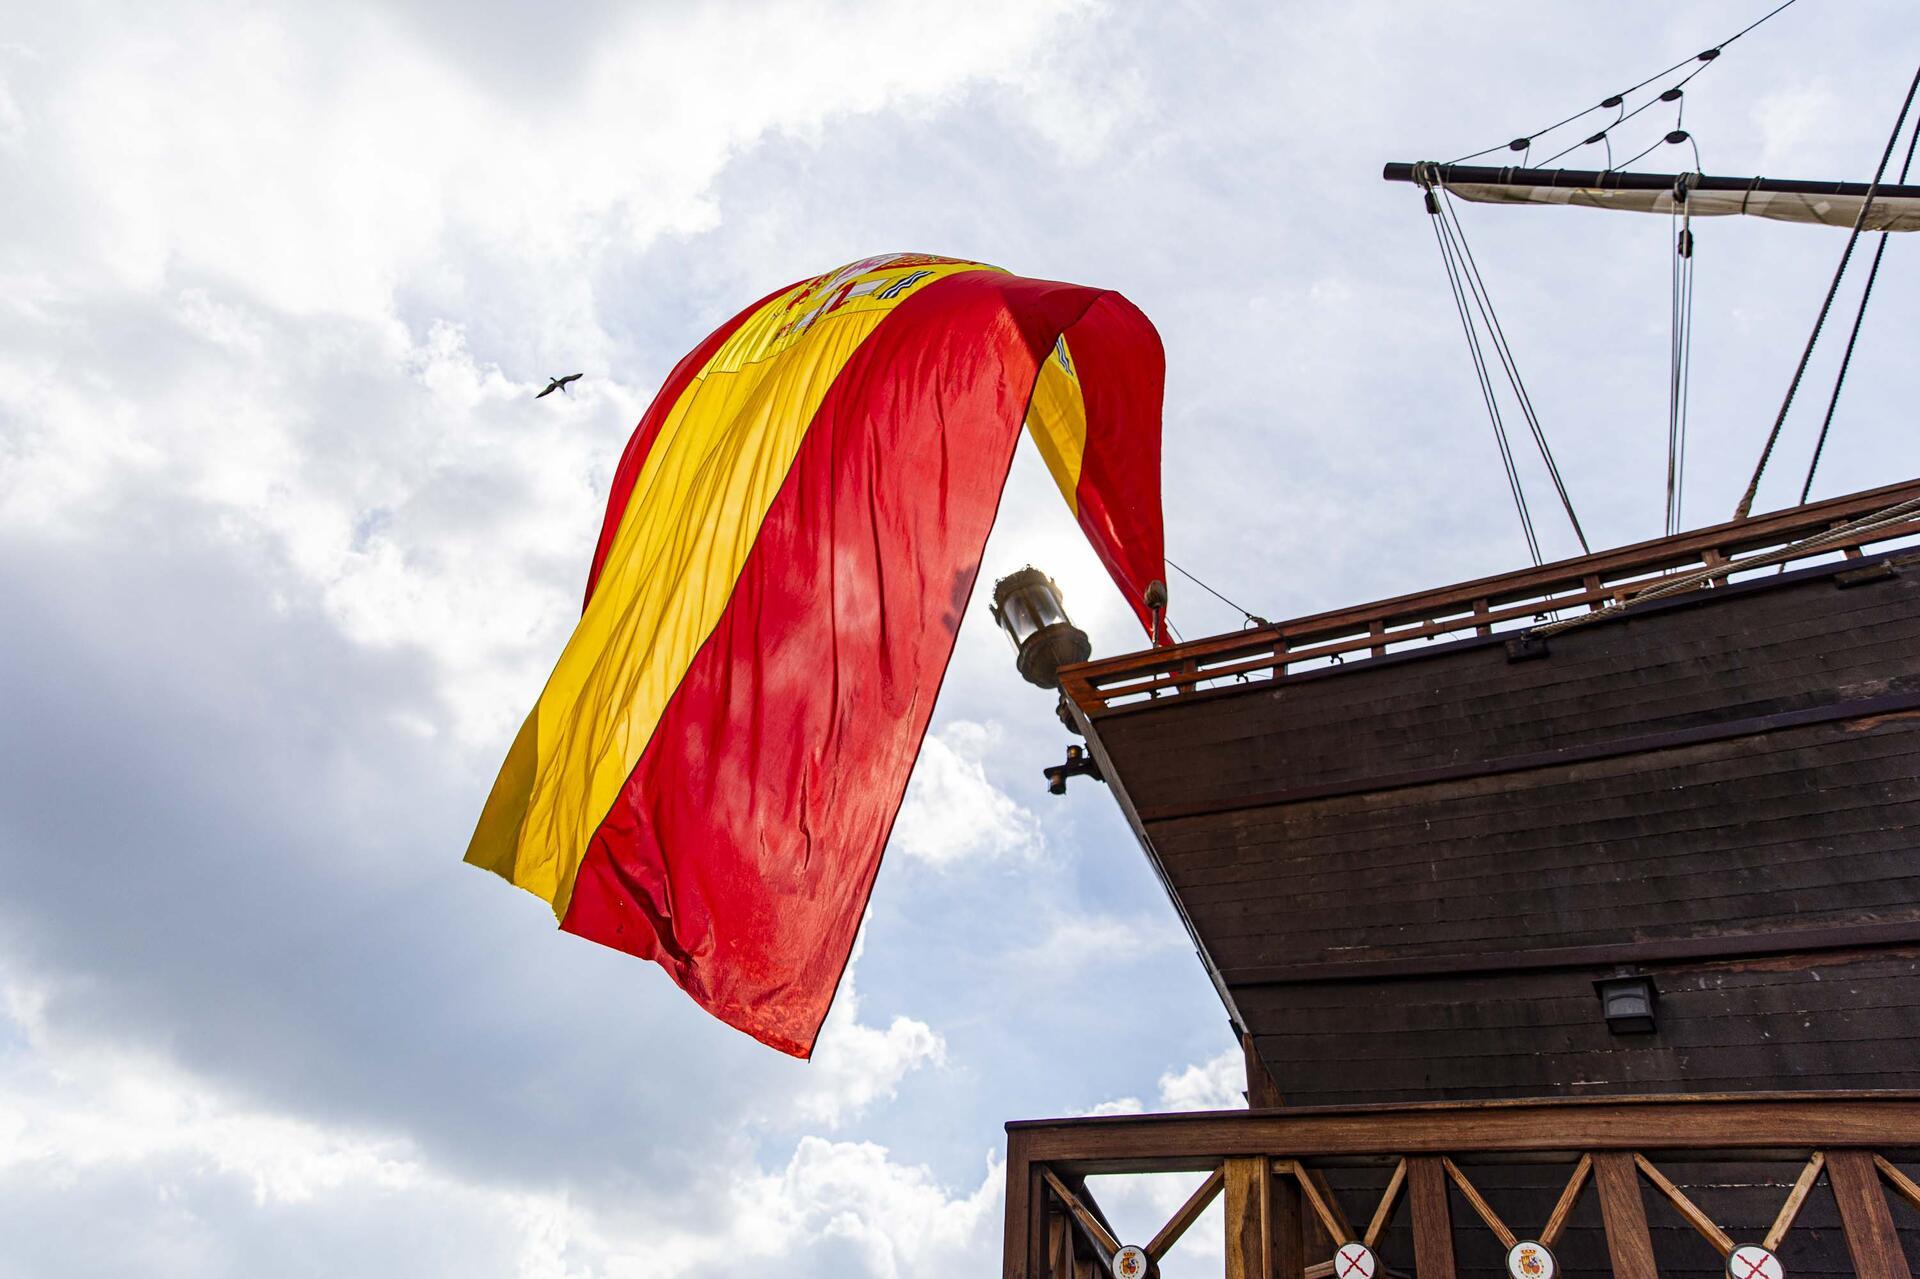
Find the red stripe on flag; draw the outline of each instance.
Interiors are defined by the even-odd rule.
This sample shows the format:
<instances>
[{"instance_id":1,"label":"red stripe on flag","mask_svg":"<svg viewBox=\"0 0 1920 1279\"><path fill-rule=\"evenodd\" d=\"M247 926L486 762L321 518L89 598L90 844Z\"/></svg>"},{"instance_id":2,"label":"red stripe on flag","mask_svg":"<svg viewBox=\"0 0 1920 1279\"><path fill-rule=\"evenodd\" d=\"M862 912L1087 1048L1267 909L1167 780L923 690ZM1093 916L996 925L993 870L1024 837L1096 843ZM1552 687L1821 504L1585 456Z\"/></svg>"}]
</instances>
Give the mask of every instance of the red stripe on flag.
<instances>
[{"instance_id":1,"label":"red stripe on flag","mask_svg":"<svg viewBox=\"0 0 1920 1279\"><path fill-rule=\"evenodd\" d=\"M1161 414L1165 376L1164 353L1151 323L1131 302L1116 293L1105 293L1089 309L1067 337L1080 375L1088 427L1076 494L1077 519L1093 548L1151 636L1153 627L1144 596L1149 582L1164 576L1163 526L1160 512Z\"/></svg>"},{"instance_id":2,"label":"red stripe on flag","mask_svg":"<svg viewBox=\"0 0 1920 1279\"><path fill-rule=\"evenodd\" d=\"M944 279L903 302L854 353L820 407L718 624L682 681L626 786L590 842L563 928L663 965L703 1008L792 1055L809 1055L845 965L955 641L1042 357L1103 295L1096 290L980 272Z\"/></svg>"},{"instance_id":3,"label":"red stripe on flag","mask_svg":"<svg viewBox=\"0 0 1920 1279\"><path fill-rule=\"evenodd\" d=\"M677 364L631 434L615 472L602 527L590 567L583 603L590 601L644 463L661 427L693 379L702 372L731 335L770 301L794 287L789 285L764 297L731 318Z\"/></svg>"}]
</instances>

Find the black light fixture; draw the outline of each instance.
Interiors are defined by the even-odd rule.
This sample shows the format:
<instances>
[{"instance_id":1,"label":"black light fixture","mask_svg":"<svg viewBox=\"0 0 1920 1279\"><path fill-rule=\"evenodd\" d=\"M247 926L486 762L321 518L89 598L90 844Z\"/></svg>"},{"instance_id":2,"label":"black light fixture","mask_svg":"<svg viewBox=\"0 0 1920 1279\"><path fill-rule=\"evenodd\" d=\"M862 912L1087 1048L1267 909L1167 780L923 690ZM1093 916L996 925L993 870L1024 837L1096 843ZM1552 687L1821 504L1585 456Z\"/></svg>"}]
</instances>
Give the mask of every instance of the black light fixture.
<instances>
[{"instance_id":1,"label":"black light fixture","mask_svg":"<svg viewBox=\"0 0 1920 1279\"><path fill-rule=\"evenodd\" d=\"M1644 975L1622 975L1596 980L1594 985L1601 1002L1603 1015L1610 1031L1616 1034L1652 1033L1656 1028L1656 991L1651 978Z\"/></svg>"},{"instance_id":2,"label":"black light fixture","mask_svg":"<svg viewBox=\"0 0 1920 1279\"><path fill-rule=\"evenodd\" d=\"M1058 796L1065 794L1068 777L1089 776L1104 783L1105 778L1097 762L1086 749L1071 743L1066 749L1065 762L1042 770L1047 780L1049 793Z\"/></svg>"},{"instance_id":3,"label":"black light fixture","mask_svg":"<svg viewBox=\"0 0 1920 1279\"><path fill-rule=\"evenodd\" d=\"M1030 565L996 582L991 610L995 620L1016 648L1016 666L1024 679L1042 688L1059 688L1058 670L1060 666L1087 661L1092 654L1089 636L1073 625L1066 613L1059 588L1048 575Z\"/></svg>"}]
</instances>

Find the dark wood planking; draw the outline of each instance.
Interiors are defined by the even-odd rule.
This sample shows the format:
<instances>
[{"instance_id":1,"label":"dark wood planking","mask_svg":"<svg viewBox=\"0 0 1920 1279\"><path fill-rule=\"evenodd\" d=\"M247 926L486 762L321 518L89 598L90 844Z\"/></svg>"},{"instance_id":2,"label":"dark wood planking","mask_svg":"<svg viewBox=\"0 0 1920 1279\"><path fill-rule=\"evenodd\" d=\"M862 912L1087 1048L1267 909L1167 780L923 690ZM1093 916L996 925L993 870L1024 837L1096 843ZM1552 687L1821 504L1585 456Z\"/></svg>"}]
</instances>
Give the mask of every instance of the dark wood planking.
<instances>
[{"instance_id":1,"label":"dark wood planking","mask_svg":"<svg viewBox=\"0 0 1920 1279\"><path fill-rule=\"evenodd\" d=\"M1292 683L1190 706L1173 699L1152 711L1101 722L1100 736L1116 754L1156 756L1155 772L1136 781L1140 807L1232 797L1250 788L1278 789L1607 740L1624 733L1683 727L1845 700L1846 690L1894 688L1920 671L1920 576L1910 573L1849 593L1818 580L1559 637L1547 660L1509 664L1501 647L1482 647Z\"/></svg>"},{"instance_id":2,"label":"dark wood planking","mask_svg":"<svg viewBox=\"0 0 1920 1279\"><path fill-rule=\"evenodd\" d=\"M1600 973L1582 970L1244 990L1236 997L1254 1032L1256 1049L1296 1104L1333 1104L1442 1098L1474 1098L1593 1091L1682 1091L1703 1086L1792 1088L1920 1086L1920 959L1912 953L1868 953L1754 965L1676 966L1651 970L1659 993L1659 1029L1652 1035L1614 1035L1605 1027L1591 982Z\"/></svg>"},{"instance_id":3,"label":"dark wood planking","mask_svg":"<svg viewBox=\"0 0 1920 1279\"><path fill-rule=\"evenodd\" d=\"M1623 937L1648 938L1871 917L1920 916L1920 884L1902 857L1920 845L1920 722L1850 731L1836 726L1793 731L1767 756L1722 743L1675 752L1656 767L1647 759L1614 760L1559 775L1528 774L1531 784L1458 783L1428 788L1390 812L1393 824L1426 830L1427 841L1401 856L1365 827L1365 800L1297 806L1296 841L1236 814L1215 820L1216 840L1245 856L1249 874L1230 893L1215 885L1186 885L1186 853L1162 847L1165 870L1214 961L1224 968L1391 954L1564 946ZM1453 861L1485 867L1483 845L1557 824L1561 843L1539 866L1516 859L1503 883L1467 882L1456 893ZM1826 831L1829 795L1850 790L1879 805L1876 837L1857 842ZM1767 822L1764 852L1731 839L1727 828ZM1683 786L1697 808L1658 810L1662 795ZM1295 855L1295 843L1312 841L1327 848L1319 862ZM1356 929L1343 903L1366 902L1366 929ZM1340 892L1337 870L1344 864L1364 881ZM1589 824L1636 829L1632 836L1588 830ZM1702 812L1722 815L1721 830L1700 823ZM1386 868L1372 865L1381 853L1396 859Z\"/></svg>"}]
</instances>

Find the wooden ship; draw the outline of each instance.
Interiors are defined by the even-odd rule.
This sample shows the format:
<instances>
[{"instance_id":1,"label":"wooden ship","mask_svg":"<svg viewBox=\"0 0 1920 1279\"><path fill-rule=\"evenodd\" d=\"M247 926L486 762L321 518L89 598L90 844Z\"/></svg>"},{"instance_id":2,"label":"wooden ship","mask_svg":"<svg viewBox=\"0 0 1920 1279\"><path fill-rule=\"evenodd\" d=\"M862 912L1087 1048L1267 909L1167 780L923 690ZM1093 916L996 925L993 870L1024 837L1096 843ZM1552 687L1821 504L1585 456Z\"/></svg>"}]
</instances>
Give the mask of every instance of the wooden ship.
<instances>
[{"instance_id":1,"label":"wooden ship","mask_svg":"<svg viewBox=\"0 0 1920 1279\"><path fill-rule=\"evenodd\" d=\"M1119 1248L1083 1181L1090 1173L1207 1171L1193 1202L1140 1250L1156 1262L1215 1195L1226 1197L1229 1276L1325 1276L1340 1243L1364 1242L1390 1274L1503 1274L1517 1244L1545 1244L1556 1272L1715 1276L1738 1246L1763 1243L1788 1273L1907 1277L1920 1248L1920 651L1920 549L1920 480L1489 579L1062 669L1062 688L1096 765L1174 901L1246 1049L1249 1111L1010 1123L1006 1276L1099 1275ZM1692 575L1698 585L1633 604L1636 594ZM1540 618L1596 620L1539 639Z\"/></svg>"},{"instance_id":2,"label":"wooden ship","mask_svg":"<svg viewBox=\"0 0 1920 1279\"><path fill-rule=\"evenodd\" d=\"M1248 1110L1009 1122L1005 1279L1148 1279L1211 1203L1221 1200L1230 1279L1603 1275L1912 1279L1920 1237L1920 479L1388 600L1089 662L1067 645L1057 675L1064 717L1086 740L1050 778L1092 773L1107 784L1177 910L1245 1049ZM1088 1177L1174 1171L1205 1174L1191 1198L1150 1240L1118 1237ZM1651 211L1688 193L1672 178L1623 189ZM1843 209L1859 233L1874 193L1834 189ZM1500 183L1538 179L1475 171L1498 200Z\"/></svg>"}]
</instances>

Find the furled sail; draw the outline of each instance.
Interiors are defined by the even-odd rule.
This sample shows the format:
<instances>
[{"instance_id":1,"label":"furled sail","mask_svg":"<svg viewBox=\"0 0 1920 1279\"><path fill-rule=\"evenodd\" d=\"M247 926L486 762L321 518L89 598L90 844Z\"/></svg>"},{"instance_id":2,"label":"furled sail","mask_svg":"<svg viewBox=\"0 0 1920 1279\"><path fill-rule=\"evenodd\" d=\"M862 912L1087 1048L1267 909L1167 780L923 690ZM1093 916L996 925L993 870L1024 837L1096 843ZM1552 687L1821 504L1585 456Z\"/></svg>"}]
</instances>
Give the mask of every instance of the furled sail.
<instances>
[{"instance_id":1,"label":"furled sail","mask_svg":"<svg viewBox=\"0 0 1920 1279\"><path fill-rule=\"evenodd\" d=\"M1508 168L1485 166L1389 163L1383 173L1385 180L1444 186L1454 197L1474 202L1549 204L1667 214L1680 211L1680 192L1684 183L1686 210L1694 217L1741 215L1851 229L1871 188L1867 183L1580 170ZM1863 231L1920 231L1920 186L1882 185L1875 189Z\"/></svg>"}]
</instances>

